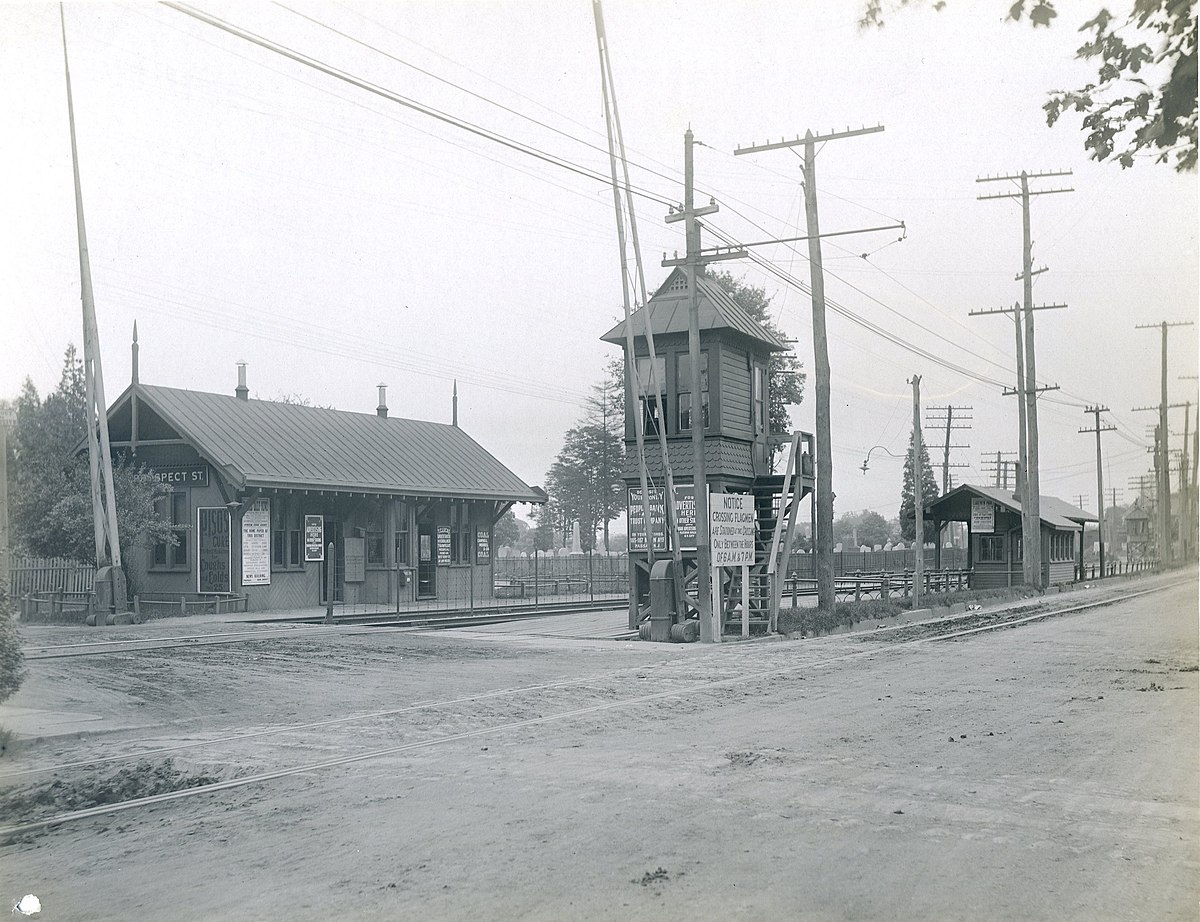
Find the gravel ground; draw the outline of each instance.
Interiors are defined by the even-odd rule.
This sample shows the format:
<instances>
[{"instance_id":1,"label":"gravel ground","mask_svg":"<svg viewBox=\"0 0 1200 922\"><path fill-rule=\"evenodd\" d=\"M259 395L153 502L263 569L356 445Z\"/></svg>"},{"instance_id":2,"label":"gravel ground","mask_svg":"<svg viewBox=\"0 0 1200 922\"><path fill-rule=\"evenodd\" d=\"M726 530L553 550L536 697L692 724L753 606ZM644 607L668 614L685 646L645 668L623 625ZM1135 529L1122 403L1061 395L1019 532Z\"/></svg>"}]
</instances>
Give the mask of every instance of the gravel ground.
<instances>
[{"instance_id":1,"label":"gravel ground","mask_svg":"<svg viewBox=\"0 0 1200 922\"><path fill-rule=\"evenodd\" d=\"M34 780L12 772L175 745L205 743L168 753L179 773L229 778L405 746L402 751L254 785L59 826L0 847L0 884L11 905L25 892L39 895L46 919L713 919L1196 919L1200 882L1200 722L1195 582L1104 608L952 641L896 645L868 635L708 647L593 641L479 632L343 632L239 645L36 662L14 705L94 711L118 730L26 743L0 766L11 795ZM36 782L102 788L135 762L62 769Z\"/></svg>"}]
</instances>

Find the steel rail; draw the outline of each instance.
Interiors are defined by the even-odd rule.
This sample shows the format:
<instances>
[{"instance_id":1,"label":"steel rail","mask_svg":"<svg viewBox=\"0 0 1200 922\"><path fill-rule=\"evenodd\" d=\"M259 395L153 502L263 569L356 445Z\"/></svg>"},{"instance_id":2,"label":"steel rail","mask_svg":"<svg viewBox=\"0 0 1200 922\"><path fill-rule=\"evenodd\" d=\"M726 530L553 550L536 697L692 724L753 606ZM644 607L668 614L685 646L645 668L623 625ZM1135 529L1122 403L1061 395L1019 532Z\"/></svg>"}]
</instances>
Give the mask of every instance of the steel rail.
<instances>
[{"instance_id":1,"label":"steel rail","mask_svg":"<svg viewBox=\"0 0 1200 922\"><path fill-rule=\"evenodd\" d=\"M539 716L497 724L322 761L129 800L70 812L25 823L0 827L0 839L77 821L206 794L211 794L307 773L343 766L520 728L557 722L634 705L762 680L798 672L803 669L820 669L836 663L934 642L959 638L1077 612L1114 605L1144 596L1170 590L1193 581L1186 579L1119 596L1111 596L1063 609L1057 608L1026 617L939 635L909 639L839 654L822 660L751 672L736 676L693 683L689 685ZM894 631L936 625L939 621L926 621L880 629Z\"/></svg>"}]
</instances>

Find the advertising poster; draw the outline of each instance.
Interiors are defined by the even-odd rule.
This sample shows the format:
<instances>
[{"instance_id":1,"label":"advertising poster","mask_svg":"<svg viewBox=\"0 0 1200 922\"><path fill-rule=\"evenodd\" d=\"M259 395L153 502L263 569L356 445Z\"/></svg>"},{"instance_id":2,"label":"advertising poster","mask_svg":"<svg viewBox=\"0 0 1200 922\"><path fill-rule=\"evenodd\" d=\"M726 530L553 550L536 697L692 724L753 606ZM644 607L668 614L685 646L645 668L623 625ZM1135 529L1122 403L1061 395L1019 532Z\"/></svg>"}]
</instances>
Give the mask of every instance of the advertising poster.
<instances>
[{"instance_id":1,"label":"advertising poster","mask_svg":"<svg viewBox=\"0 0 1200 922\"><path fill-rule=\"evenodd\" d=\"M489 529L485 528L477 528L476 553L476 564L486 564L490 562L491 558L491 534Z\"/></svg>"},{"instance_id":2,"label":"advertising poster","mask_svg":"<svg viewBox=\"0 0 1200 922\"><path fill-rule=\"evenodd\" d=\"M449 566L451 562L451 531L449 525L439 525L437 528L437 566Z\"/></svg>"},{"instance_id":3,"label":"advertising poster","mask_svg":"<svg viewBox=\"0 0 1200 922\"><path fill-rule=\"evenodd\" d=\"M198 563L197 578L197 592L202 593L231 593L231 517L226 507L198 507L197 512Z\"/></svg>"},{"instance_id":4,"label":"advertising poster","mask_svg":"<svg viewBox=\"0 0 1200 922\"><path fill-rule=\"evenodd\" d=\"M990 500L973 497L971 501L971 533L992 533L995 529L995 506Z\"/></svg>"},{"instance_id":5,"label":"advertising poster","mask_svg":"<svg viewBox=\"0 0 1200 922\"><path fill-rule=\"evenodd\" d=\"M259 499L243 512L241 524L242 586L269 585L271 581L270 543L271 539L271 515L269 499Z\"/></svg>"},{"instance_id":6,"label":"advertising poster","mask_svg":"<svg viewBox=\"0 0 1200 922\"><path fill-rule=\"evenodd\" d=\"M323 561L325 556L324 528L322 515L304 515L304 558L306 562L316 562Z\"/></svg>"}]
</instances>

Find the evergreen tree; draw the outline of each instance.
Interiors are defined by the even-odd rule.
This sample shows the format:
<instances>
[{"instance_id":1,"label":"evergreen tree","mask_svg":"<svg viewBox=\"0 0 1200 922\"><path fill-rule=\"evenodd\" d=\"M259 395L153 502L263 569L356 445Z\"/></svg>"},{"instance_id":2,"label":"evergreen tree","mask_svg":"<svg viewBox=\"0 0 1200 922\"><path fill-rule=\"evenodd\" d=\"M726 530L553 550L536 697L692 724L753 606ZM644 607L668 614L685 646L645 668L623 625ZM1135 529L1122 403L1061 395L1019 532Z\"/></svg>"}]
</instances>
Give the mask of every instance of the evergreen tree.
<instances>
[{"instance_id":1,"label":"evergreen tree","mask_svg":"<svg viewBox=\"0 0 1200 922\"><path fill-rule=\"evenodd\" d=\"M41 400L32 382L27 378L16 402L16 424L12 433L11 514L16 547L38 556L65 557L95 563L95 551L89 463L86 450L76 451L87 438L86 392L83 366L73 346L67 348L62 376L56 390ZM155 501L170 490L142 466L127 465L123 455L113 457L113 480L121 554L124 560L136 545L160 542L175 543L170 522L155 510Z\"/></svg>"},{"instance_id":2,"label":"evergreen tree","mask_svg":"<svg viewBox=\"0 0 1200 922\"><path fill-rule=\"evenodd\" d=\"M914 447L911 434L904 467L900 511L899 516L902 539L906 541L914 541L916 536L915 527L913 461ZM938 484L931 465L926 444L922 443L921 461L922 475L922 489L923 505L927 506L940 496ZM927 531L926 538L931 537Z\"/></svg>"}]
</instances>

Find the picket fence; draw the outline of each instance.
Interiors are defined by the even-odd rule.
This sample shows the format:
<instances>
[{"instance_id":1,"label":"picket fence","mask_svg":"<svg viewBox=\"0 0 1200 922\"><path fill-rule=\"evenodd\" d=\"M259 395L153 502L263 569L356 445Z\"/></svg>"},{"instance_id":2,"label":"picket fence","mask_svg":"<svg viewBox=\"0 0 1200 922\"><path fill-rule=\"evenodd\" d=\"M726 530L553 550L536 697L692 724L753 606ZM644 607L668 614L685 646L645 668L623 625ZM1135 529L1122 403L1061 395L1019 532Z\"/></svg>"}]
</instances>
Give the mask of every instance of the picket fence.
<instances>
[{"instance_id":1,"label":"picket fence","mask_svg":"<svg viewBox=\"0 0 1200 922\"><path fill-rule=\"evenodd\" d=\"M95 567L76 560L64 558L43 558L15 555L10 559L9 576L9 598L17 598L28 593L43 592L92 592L94 587Z\"/></svg>"}]
</instances>

